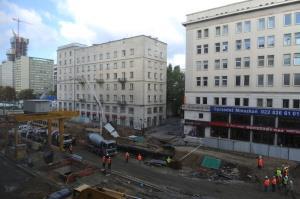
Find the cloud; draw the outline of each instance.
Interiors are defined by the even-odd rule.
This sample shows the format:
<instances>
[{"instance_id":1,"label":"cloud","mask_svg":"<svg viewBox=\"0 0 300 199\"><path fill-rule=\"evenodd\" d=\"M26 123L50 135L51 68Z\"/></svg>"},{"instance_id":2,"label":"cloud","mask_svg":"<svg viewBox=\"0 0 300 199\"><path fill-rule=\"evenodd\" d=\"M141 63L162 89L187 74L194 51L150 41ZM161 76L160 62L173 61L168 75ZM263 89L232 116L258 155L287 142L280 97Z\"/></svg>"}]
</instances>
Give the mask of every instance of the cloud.
<instances>
[{"instance_id":1,"label":"cloud","mask_svg":"<svg viewBox=\"0 0 300 199\"><path fill-rule=\"evenodd\" d=\"M60 21L60 32L63 37L68 40L72 40L79 42L84 40L88 44L123 38L141 34L153 36L167 43L170 49L169 58L176 65L185 66L183 59L185 44L185 28L181 25L186 19L186 14L215 7L220 6L220 0L211 0L207 2L196 0L153 0L149 1L135 0L111 0L107 1L91 0L51 0L56 2L57 7L61 14L69 17L69 20ZM221 4L225 4L236 2L241 0L223 0Z\"/></svg>"},{"instance_id":2,"label":"cloud","mask_svg":"<svg viewBox=\"0 0 300 199\"><path fill-rule=\"evenodd\" d=\"M174 66L178 65L182 68L185 68L185 54L174 54L173 56L169 58L168 63L168 64L172 64Z\"/></svg>"}]
</instances>

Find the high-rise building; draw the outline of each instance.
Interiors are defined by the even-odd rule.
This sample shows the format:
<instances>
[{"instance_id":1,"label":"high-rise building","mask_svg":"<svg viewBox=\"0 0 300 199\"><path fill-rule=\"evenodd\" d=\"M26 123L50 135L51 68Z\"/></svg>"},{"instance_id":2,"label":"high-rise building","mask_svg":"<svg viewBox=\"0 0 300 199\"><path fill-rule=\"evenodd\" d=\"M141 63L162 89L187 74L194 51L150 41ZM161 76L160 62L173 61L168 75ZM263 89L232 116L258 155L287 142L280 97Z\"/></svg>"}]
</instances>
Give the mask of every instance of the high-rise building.
<instances>
[{"instance_id":1,"label":"high-rise building","mask_svg":"<svg viewBox=\"0 0 300 199\"><path fill-rule=\"evenodd\" d=\"M53 86L52 90L55 91L57 91L57 64L54 64L53 69Z\"/></svg>"},{"instance_id":2,"label":"high-rise building","mask_svg":"<svg viewBox=\"0 0 300 199\"><path fill-rule=\"evenodd\" d=\"M10 40L11 47L8 51L7 49L7 60L10 61L14 61L22 56L27 56L27 47L29 43L29 39L24 38L19 36L15 33L13 33L14 35Z\"/></svg>"},{"instance_id":3,"label":"high-rise building","mask_svg":"<svg viewBox=\"0 0 300 199\"><path fill-rule=\"evenodd\" d=\"M264 146L300 147L300 58L300 0L250 0L217 8L189 14L185 23L187 39L186 60L186 78L185 89L186 101L183 107L185 111L185 134L201 140L209 140L211 146L226 148L230 150L235 150L258 153L264 153L269 150ZM234 145L227 145L232 141L241 141ZM225 141L220 143L220 139Z\"/></svg>"},{"instance_id":4,"label":"high-rise building","mask_svg":"<svg viewBox=\"0 0 300 199\"><path fill-rule=\"evenodd\" d=\"M53 75L52 77L53 71L53 60L33 57L31 57L22 56L14 61L14 86L17 92L18 92L25 89L31 89L35 92L33 93L41 94L48 91L52 90L53 80Z\"/></svg>"},{"instance_id":5,"label":"high-rise building","mask_svg":"<svg viewBox=\"0 0 300 199\"><path fill-rule=\"evenodd\" d=\"M12 61L4 61L3 63L2 61L2 65L1 69L2 67L1 78L0 77L1 81L0 87L1 86L5 86L14 87L14 72L13 68L14 66L14 62Z\"/></svg>"},{"instance_id":6,"label":"high-rise building","mask_svg":"<svg viewBox=\"0 0 300 199\"><path fill-rule=\"evenodd\" d=\"M79 110L82 115L98 121L100 113L93 96L96 95L102 103L106 120L120 125L138 129L146 128L157 125L163 122L166 116L166 74L167 44L160 41L154 38L142 35L90 46L78 44L71 44L59 47L57 51L57 86L58 108L68 110ZM75 80L84 76L88 84Z\"/></svg>"}]
</instances>

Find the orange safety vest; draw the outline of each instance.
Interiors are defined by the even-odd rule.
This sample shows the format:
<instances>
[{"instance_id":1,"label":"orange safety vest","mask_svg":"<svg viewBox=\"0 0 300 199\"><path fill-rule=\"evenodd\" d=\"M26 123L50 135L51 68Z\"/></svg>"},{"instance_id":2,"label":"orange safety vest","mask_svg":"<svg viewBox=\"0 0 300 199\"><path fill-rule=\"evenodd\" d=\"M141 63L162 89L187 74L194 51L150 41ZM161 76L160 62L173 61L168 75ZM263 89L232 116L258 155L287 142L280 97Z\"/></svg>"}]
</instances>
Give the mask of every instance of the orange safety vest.
<instances>
[{"instance_id":1,"label":"orange safety vest","mask_svg":"<svg viewBox=\"0 0 300 199\"><path fill-rule=\"evenodd\" d=\"M110 156L108 159L108 164L111 164L112 161Z\"/></svg>"},{"instance_id":2,"label":"orange safety vest","mask_svg":"<svg viewBox=\"0 0 300 199\"><path fill-rule=\"evenodd\" d=\"M263 163L264 165L263 161L263 160L264 159L260 158L258 160L258 166L263 167Z\"/></svg>"},{"instance_id":3,"label":"orange safety vest","mask_svg":"<svg viewBox=\"0 0 300 199\"><path fill-rule=\"evenodd\" d=\"M102 162L105 162L106 161L106 157L104 155L102 158Z\"/></svg>"},{"instance_id":4,"label":"orange safety vest","mask_svg":"<svg viewBox=\"0 0 300 199\"><path fill-rule=\"evenodd\" d=\"M271 182L273 184L271 185L276 185L277 183L277 182L276 178L273 178Z\"/></svg>"},{"instance_id":5,"label":"orange safety vest","mask_svg":"<svg viewBox=\"0 0 300 199\"><path fill-rule=\"evenodd\" d=\"M270 185L270 180L269 179L265 179L264 182L264 186L267 187Z\"/></svg>"},{"instance_id":6,"label":"orange safety vest","mask_svg":"<svg viewBox=\"0 0 300 199\"><path fill-rule=\"evenodd\" d=\"M139 154L137 158L140 162L142 160L142 156Z\"/></svg>"}]
</instances>

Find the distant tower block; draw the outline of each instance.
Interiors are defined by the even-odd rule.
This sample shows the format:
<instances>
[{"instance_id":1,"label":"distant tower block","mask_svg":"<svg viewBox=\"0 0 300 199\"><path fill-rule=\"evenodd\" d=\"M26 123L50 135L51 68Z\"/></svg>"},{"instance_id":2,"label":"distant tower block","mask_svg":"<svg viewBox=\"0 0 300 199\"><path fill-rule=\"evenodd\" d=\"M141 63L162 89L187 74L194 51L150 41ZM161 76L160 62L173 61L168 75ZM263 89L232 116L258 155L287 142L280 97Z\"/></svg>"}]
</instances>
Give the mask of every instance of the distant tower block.
<instances>
[{"instance_id":1,"label":"distant tower block","mask_svg":"<svg viewBox=\"0 0 300 199\"><path fill-rule=\"evenodd\" d=\"M27 52L29 41L30 40L22 37L20 37L13 32L14 36L10 39L11 48L6 53L8 61L15 61L15 59L20 57L23 56L27 56Z\"/></svg>"}]
</instances>

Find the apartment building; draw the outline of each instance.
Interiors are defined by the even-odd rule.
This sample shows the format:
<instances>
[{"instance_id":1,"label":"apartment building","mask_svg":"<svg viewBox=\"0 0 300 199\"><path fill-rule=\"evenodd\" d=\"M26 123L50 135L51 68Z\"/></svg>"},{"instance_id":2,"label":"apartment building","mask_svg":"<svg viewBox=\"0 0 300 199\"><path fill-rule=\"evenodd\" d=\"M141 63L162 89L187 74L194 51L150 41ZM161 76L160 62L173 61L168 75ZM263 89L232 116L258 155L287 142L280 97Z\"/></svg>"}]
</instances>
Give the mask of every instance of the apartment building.
<instances>
[{"instance_id":1,"label":"apartment building","mask_svg":"<svg viewBox=\"0 0 300 199\"><path fill-rule=\"evenodd\" d=\"M55 91L57 90L57 64L54 64L53 69L53 83L52 90Z\"/></svg>"},{"instance_id":2,"label":"apartment building","mask_svg":"<svg viewBox=\"0 0 300 199\"><path fill-rule=\"evenodd\" d=\"M158 125L164 121L166 116L166 74L167 44L160 41L155 38L141 35L100 44L96 44L89 46L74 43L59 47L57 51L57 86L58 108L66 110L79 110L82 116L88 117L95 121L100 119L100 110L94 98L94 95L98 97L102 103L105 120L120 125L138 129L147 128ZM88 82L77 81L83 77Z\"/></svg>"},{"instance_id":3,"label":"apartment building","mask_svg":"<svg viewBox=\"0 0 300 199\"><path fill-rule=\"evenodd\" d=\"M277 146L300 148L300 39L300 0L251 0L186 15L188 20L183 24L186 28L187 41L186 58L186 100L183 108L185 112L185 124L184 133L195 138L219 138Z\"/></svg>"}]
</instances>

